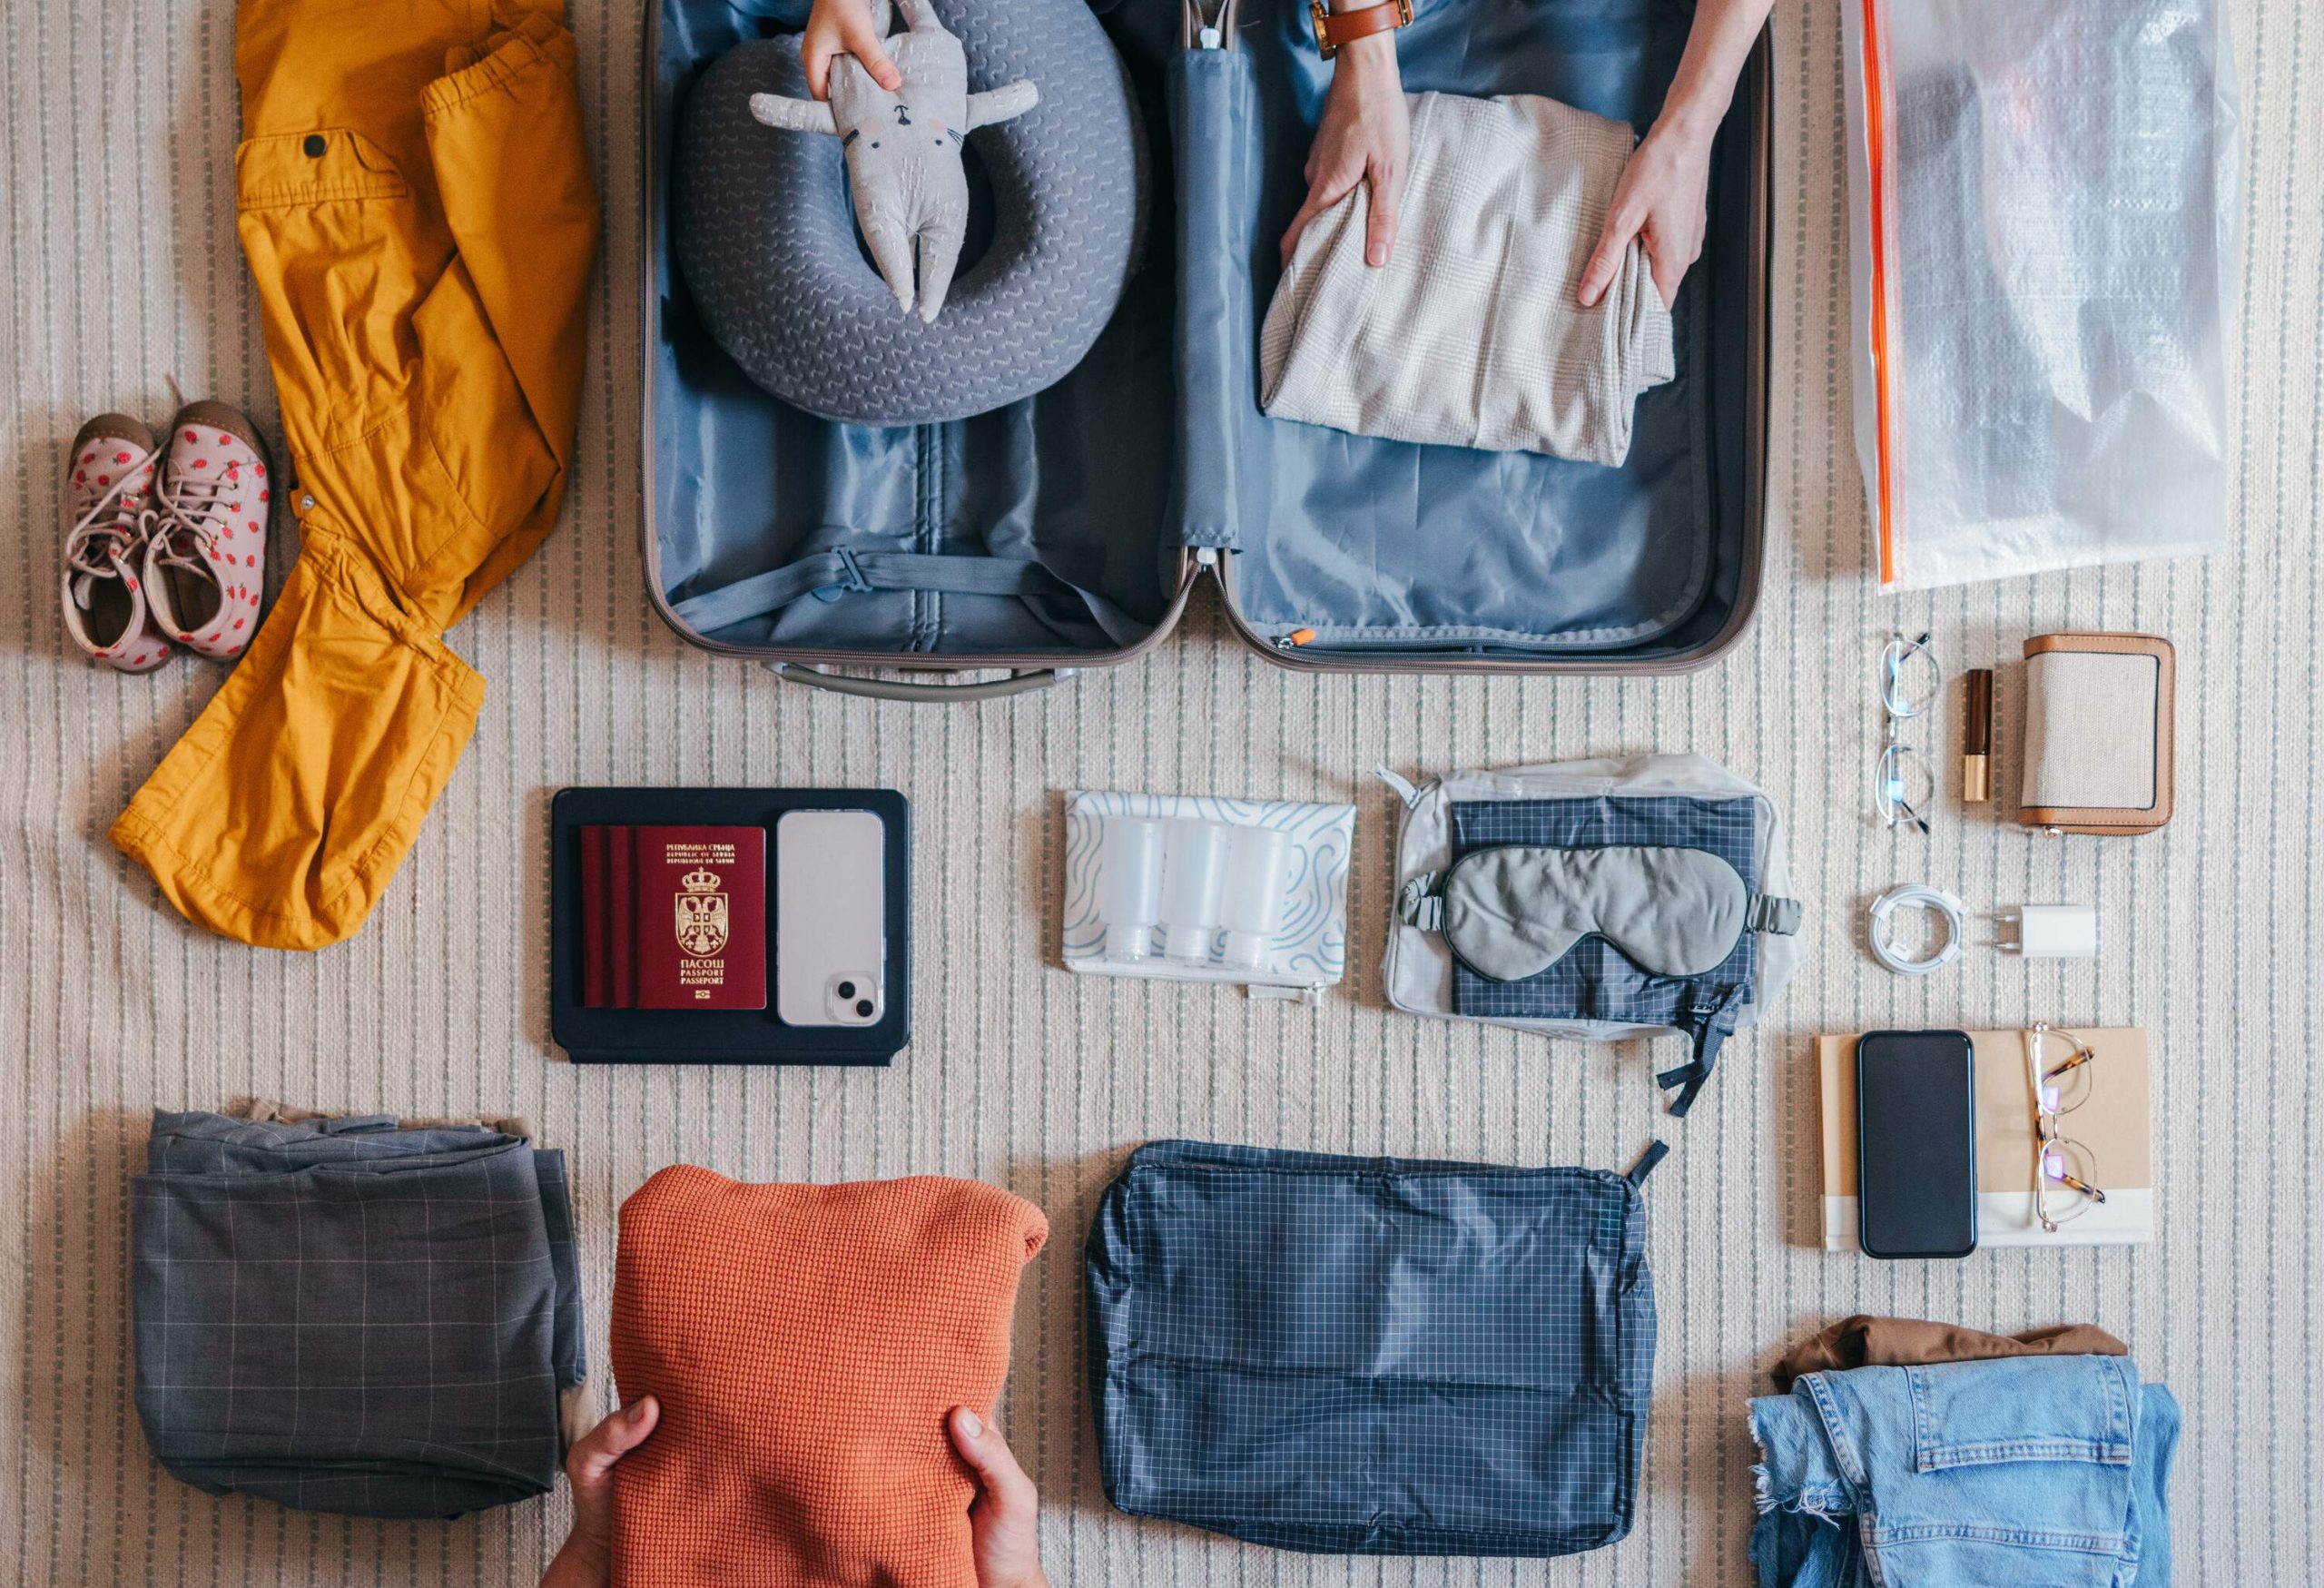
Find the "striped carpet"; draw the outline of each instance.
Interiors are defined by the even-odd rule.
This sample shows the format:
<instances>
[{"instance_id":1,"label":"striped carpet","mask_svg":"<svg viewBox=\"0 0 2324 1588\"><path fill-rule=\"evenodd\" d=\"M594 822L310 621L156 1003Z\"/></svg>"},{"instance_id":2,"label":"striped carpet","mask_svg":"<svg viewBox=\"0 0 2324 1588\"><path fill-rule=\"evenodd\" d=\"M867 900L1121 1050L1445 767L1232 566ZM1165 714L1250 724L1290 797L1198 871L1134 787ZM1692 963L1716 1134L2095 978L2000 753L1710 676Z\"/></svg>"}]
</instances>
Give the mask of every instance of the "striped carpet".
<instances>
[{"instance_id":1,"label":"striped carpet","mask_svg":"<svg viewBox=\"0 0 2324 1588\"><path fill-rule=\"evenodd\" d=\"M2324 1409L2317 1007L2324 999L2317 638L2324 607L2314 528L2324 453L2324 8L2280 0L2237 8L2247 123L2245 311L2234 328L2233 550L2227 556L1887 599L1873 589L1847 410L1838 0L1780 0L1770 570L1756 633L1726 662L1683 679L1581 682L1295 677L1240 649L1206 598L1157 655L1019 702L942 711L842 701L683 647L645 611L636 547L637 0L574 0L609 232L571 523L453 636L493 683L476 741L386 902L357 941L311 958L255 952L191 933L102 838L105 825L220 677L196 661L138 680L92 670L69 652L53 606L62 449L83 417L109 406L165 415L165 378L272 413L258 328L231 232L231 0L4 0L0 171L13 212L0 273L0 449L16 466L2 521L22 578L0 609L0 1580L28 1583L529 1583L565 1527L562 1497L444 1525L366 1524L202 1496L161 1475L130 1408L123 1240L143 1113L256 1092L337 1108L523 1112L571 1157L599 1359L617 1202L655 1166L685 1159L749 1179L980 1175L1039 1201L1065 1237L1030 1271L1004 1423L1044 1490L1047 1562L1063 1584L1738 1583L1752 1508L1740 1406L1779 1346L1815 1322L1859 1307L2005 1327L2087 1318L2121 1333L2191 1414L2174 1489L2181 1583L2324 1582ZM1649 1190L1663 1328L1640 1524L1623 1545L1559 1564L1337 1560L1284 1554L1111 1514L1099 1492L1082 1388L1075 1234L1128 1146L1165 1133L1338 1150L1618 1166L1659 1126L1646 1055L1449 1029L1386 1012L1376 974L1390 799L1362 770L1487 765L1656 747L1694 747L1761 781L1786 804L1813 946L1767 1030L1738 1041ZM916 1043L887 1073L576 1071L547 1041L542 907L547 798L558 785L612 782L887 784L915 803ZM1810 1033L1872 1025L2008 1025L2033 1018L2145 1024L2156 1034L2161 1238L2140 1252L1986 1252L1963 1263L1883 1265L1810 1248L1817 1221ZM2043 842L1949 808L1935 838L1901 840L1867 824L1861 790L1876 738L1867 666L1881 636L1926 625L1952 668L2006 660L2025 635L2063 626L2150 628L2181 647L2181 817L2151 840ZM1067 786L1356 800L1354 978L1312 1011L1211 990L1071 977L1051 964ZM2096 900L2105 943L2096 965L2031 966L1974 948L1955 972L1907 983L1871 966L1854 935L1862 902L1898 880L1933 880L1979 904Z\"/></svg>"}]
</instances>

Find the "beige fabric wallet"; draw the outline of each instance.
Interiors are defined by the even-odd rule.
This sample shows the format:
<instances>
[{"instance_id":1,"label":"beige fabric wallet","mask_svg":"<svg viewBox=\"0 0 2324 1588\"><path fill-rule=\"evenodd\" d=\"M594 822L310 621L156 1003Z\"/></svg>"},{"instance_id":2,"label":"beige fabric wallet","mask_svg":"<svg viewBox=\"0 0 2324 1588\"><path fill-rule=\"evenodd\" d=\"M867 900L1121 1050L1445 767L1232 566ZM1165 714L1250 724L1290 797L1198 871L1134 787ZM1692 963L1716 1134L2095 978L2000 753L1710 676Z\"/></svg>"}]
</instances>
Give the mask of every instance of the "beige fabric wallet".
<instances>
[{"instance_id":1,"label":"beige fabric wallet","mask_svg":"<svg viewBox=\"0 0 2324 1588\"><path fill-rule=\"evenodd\" d=\"M2172 815L2176 660L2171 644L2159 636L2123 633L2063 632L2026 640L2026 727L2018 821L2053 833L2139 834L2162 827Z\"/></svg>"}]
</instances>

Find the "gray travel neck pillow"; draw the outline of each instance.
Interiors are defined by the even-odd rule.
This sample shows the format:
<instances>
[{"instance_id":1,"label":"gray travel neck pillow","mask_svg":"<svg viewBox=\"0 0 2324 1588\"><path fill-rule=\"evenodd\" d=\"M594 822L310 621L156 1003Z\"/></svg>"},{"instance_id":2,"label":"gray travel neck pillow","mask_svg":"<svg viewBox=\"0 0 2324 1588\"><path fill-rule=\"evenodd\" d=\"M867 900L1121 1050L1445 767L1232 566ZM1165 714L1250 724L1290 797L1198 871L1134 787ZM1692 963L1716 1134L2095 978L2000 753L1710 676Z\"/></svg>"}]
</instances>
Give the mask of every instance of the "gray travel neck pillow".
<instances>
[{"instance_id":1,"label":"gray travel neck pillow","mask_svg":"<svg viewBox=\"0 0 2324 1588\"><path fill-rule=\"evenodd\" d=\"M1147 182L1142 131L1124 65L1084 0L945 0L940 25L931 0L917 0L914 31L892 44L904 91L889 95L851 57L834 64L831 105L809 98L795 36L738 43L706 70L681 108L672 168L672 222L676 260L705 330L755 383L797 409L842 422L894 427L969 418L1039 393L1073 370L1105 328L1137 261ZM966 146L988 178L995 206L992 244L956 277L951 269L966 223L967 176L955 166L964 130L983 122ZM966 79L951 79L948 62L955 35ZM890 128L908 141L890 151Z\"/></svg>"},{"instance_id":2,"label":"gray travel neck pillow","mask_svg":"<svg viewBox=\"0 0 2324 1588\"><path fill-rule=\"evenodd\" d=\"M911 30L888 45L901 83L894 93L883 88L852 54L832 63L827 102L757 93L749 101L753 118L773 128L831 133L842 140L856 220L880 272L904 311L914 311L916 263L920 317L931 322L939 313L966 235L970 202L961 152L967 133L1021 116L1039 102L1036 85L1021 80L994 91L970 94L964 50L937 17L931 0L901 0ZM878 31L885 35L891 15L887 0L865 0Z\"/></svg>"}]
</instances>

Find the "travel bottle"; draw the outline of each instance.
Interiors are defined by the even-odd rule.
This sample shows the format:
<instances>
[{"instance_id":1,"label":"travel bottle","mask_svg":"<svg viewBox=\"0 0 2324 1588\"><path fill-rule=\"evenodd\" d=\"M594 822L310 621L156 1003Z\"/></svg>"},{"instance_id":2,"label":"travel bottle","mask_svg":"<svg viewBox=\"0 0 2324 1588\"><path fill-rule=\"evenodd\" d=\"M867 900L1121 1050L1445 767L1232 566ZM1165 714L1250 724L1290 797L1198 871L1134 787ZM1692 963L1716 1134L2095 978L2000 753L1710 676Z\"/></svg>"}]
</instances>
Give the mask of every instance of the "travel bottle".
<instances>
[{"instance_id":1,"label":"travel bottle","mask_svg":"<svg viewBox=\"0 0 2324 1588\"><path fill-rule=\"evenodd\" d=\"M1231 968L1262 971L1270 967L1273 936L1282 919L1288 843L1286 834L1279 829L1254 826L1236 826L1229 848L1221 917L1226 931L1225 961Z\"/></svg>"},{"instance_id":2,"label":"travel bottle","mask_svg":"<svg viewBox=\"0 0 2324 1588\"><path fill-rule=\"evenodd\" d=\"M1167 957L1180 962L1200 964L1207 959L1212 936L1220 923L1220 906L1232 829L1219 824L1195 820L1171 821L1166 841L1160 909Z\"/></svg>"},{"instance_id":3,"label":"travel bottle","mask_svg":"<svg viewBox=\"0 0 2324 1588\"><path fill-rule=\"evenodd\" d=\"M1098 916L1104 928L1104 953L1107 960L1124 963L1145 961L1150 953L1152 931L1157 921L1163 869L1164 827L1158 821L1119 819L1108 822L1100 848Z\"/></svg>"}]
</instances>

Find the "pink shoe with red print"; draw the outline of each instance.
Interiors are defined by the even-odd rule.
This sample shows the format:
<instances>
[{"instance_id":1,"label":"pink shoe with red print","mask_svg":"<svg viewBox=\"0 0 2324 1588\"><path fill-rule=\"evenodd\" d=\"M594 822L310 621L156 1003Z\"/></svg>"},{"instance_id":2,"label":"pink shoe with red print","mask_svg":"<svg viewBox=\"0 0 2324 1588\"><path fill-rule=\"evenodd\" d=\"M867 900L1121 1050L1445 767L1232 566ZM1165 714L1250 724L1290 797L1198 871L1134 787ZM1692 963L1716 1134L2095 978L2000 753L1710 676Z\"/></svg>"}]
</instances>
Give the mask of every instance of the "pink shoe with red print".
<instances>
[{"instance_id":1,"label":"pink shoe with red print","mask_svg":"<svg viewBox=\"0 0 2324 1588\"><path fill-rule=\"evenodd\" d=\"M62 601L64 626L74 643L90 657L125 673L150 673L168 659L172 652L149 604L143 564L158 518L152 494L159 452L151 431L137 420L114 413L88 420L75 437L68 462L66 498L75 519L65 547Z\"/></svg>"},{"instance_id":2,"label":"pink shoe with red print","mask_svg":"<svg viewBox=\"0 0 2324 1588\"><path fill-rule=\"evenodd\" d=\"M225 660L241 655L258 627L272 481L263 441L247 417L222 402L202 401L187 404L172 421L158 491L159 521L145 547L144 579L155 623L167 638L204 655Z\"/></svg>"}]
</instances>

